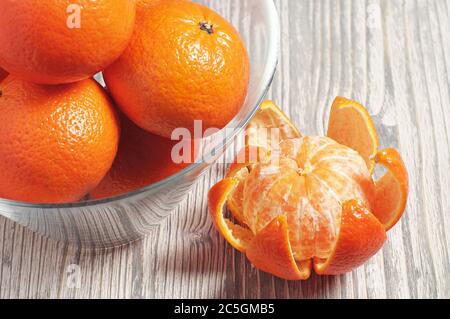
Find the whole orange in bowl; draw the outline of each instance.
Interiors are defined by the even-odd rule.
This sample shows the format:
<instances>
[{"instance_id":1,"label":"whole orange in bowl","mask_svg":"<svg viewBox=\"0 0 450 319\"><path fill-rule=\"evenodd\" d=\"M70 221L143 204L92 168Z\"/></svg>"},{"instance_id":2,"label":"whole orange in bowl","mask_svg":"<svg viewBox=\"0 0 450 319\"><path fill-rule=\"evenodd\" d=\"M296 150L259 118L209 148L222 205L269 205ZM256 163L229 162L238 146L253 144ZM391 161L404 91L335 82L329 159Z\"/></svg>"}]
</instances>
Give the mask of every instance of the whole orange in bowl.
<instances>
[{"instance_id":1,"label":"whole orange in bowl","mask_svg":"<svg viewBox=\"0 0 450 319\"><path fill-rule=\"evenodd\" d=\"M119 124L110 98L96 82L90 79L72 84L45 86L25 82L14 76L10 76L0 83L0 160L0 197L13 200L40 203L61 203L78 201L99 183L111 166L117 151L119 136Z\"/></svg>"},{"instance_id":2,"label":"whole orange in bowl","mask_svg":"<svg viewBox=\"0 0 450 319\"><path fill-rule=\"evenodd\" d=\"M138 10L137 25L130 44L122 56L104 71L105 80L109 90L123 112L140 127L152 133L169 138L175 128L189 128L192 132L195 120L203 120L203 130L213 127L222 128L231 121L243 105L248 89L250 66L246 48L237 31L225 20L211 9L196 3L184 0L169 0L152 3Z\"/></svg>"},{"instance_id":3,"label":"whole orange in bowl","mask_svg":"<svg viewBox=\"0 0 450 319\"><path fill-rule=\"evenodd\" d=\"M73 82L85 79L100 71L117 59L126 47L131 37L134 27L136 8L135 1L125 0L99 0L95 1L85 0L24 0L18 1L0 0L0 64L10 73L16 75L25 80L42 84L57 84Z\"/></svg>"},{"instance_id":4,"label":"whole orange in bowl","mask_svg":"<svg viewBox=\"0 0 450 319\"><path fill-rule=\"evenodd\" d=\"M160 181L178 172L187 166L191 162L183 163L175 162L172 156L172 151L178 142L152 134L140 128L124 116L122 114L121 119L121 136L117 155L111 168L105 177L101 182L90 194L91 199L99 199L108 198L134 191Z\"/></svg>"}]
</instances>

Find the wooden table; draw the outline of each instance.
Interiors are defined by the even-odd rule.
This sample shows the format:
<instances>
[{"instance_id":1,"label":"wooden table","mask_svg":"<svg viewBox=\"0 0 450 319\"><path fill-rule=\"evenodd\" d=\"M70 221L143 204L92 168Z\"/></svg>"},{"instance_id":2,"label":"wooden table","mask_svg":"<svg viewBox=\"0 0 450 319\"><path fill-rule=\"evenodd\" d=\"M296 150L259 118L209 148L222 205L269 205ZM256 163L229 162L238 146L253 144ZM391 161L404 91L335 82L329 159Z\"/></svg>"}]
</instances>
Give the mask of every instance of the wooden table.
<instances>
[{"instance_id":1,"label":"wooden table","mask_svg":"<svg viewBox=\"0 0 450 319\"><path fill-rule=\"evenodd\" d=\"M349 274L338 277L314 277L306 282L286 282L253 269L243 256L231 248L215 231L208 216L205 197L208 190L224 173L225 165L216 165L207 173L180 207L153 233L142 241L107 251L88 251L47 240L4 218L0 218L0 297L5 298L25 297L102 298L202 298L214 297L339 298L450 298L450 15L450 0L277 0L282 22L282 57L270 94L307 134L323 134L330 104L336 95L351 97L364 103L374 115L383 146L394 146L400 149L410 170L411 192L406 215L389 235L389 240L382 251L362 267ZM232 20L239 24L239 12L232 12Z\"/></svg>"}]
</instances>

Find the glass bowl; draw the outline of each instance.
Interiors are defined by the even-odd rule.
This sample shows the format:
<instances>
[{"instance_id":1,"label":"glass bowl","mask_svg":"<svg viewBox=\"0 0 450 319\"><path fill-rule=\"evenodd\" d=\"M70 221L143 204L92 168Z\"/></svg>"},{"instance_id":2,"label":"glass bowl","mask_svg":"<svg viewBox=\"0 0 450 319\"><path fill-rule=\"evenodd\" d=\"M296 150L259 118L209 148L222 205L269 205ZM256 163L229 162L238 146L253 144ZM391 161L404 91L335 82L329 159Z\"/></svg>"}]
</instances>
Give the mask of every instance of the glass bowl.
<instances>
[{"instance_id":1,"label":"glass bowl","mask_svg":"<svg viewBox=\"0 0 450 319\"><path fill-rule=\"evenodd\" d=\"M171 213L184 198L199 177L233 142L236 136L242 132L264 98L272 81L276 69L280 40L280 31L279 18L273 0L202 0L197 1L210 7L232 22L238 30L246 43L250 55L251 69L250 87L246 101L240 112L226 128L227 134L217 134L209 138L203 143L204 155L202 159L164 180L141 189L113 198L64 204L33 204L0 199L0 214L42 235L55 240L92 248L107 248L125 244L143 237Z\"/></svg>"}]
</instances>

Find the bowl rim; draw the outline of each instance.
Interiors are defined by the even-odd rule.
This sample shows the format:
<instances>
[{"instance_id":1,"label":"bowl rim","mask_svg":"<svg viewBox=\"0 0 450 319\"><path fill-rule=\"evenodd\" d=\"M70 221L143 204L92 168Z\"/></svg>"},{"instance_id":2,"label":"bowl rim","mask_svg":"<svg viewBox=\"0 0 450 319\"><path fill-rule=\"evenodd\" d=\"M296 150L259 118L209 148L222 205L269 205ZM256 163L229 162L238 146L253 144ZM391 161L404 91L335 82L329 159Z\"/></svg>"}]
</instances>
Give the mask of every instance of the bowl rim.
<instances>
[{"instance_id":1,"label":"bowl rim","mask_svg":"<svg viewBox=\"0 0 450 319\"><path fill-rule=\"evenodd\" d=\"M268 49L267 58L264 71L261 80L260 88L262 87L261 93L252 109L239 121L235 119L230 122L224 129L233 129L232 134L225 134L221 144L217 144L222 146L221 151L226 150L233 142L235 137L243 131L245 127L253 117L266 96L275 76L276 70L278 64L281 38L281 27L277 9L273 0L263 0L261 3L268 15L269 34L268 35ZM109 204L137 196L143 193L149 192L169 184L194 171L204 165L210 165L202 159L191 164L182 170L162 180L136 190L119 195L100 199L94 199L78 202L57 204L47 203L36 203L16 201L0 198L0 205L22 208L43 209L85 208L101 205Z\"/></svg>"}]
</instances>

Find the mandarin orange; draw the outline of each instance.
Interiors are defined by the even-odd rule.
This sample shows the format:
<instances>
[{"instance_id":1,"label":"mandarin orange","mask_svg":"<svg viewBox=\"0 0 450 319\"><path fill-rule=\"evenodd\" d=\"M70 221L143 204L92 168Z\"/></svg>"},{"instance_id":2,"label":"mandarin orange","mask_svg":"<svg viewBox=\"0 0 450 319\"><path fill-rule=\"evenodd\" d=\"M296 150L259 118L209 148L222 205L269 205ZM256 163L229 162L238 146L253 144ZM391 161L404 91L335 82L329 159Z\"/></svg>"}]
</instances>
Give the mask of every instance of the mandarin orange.
<instances>
[{"instance_id":1,"label":"mandarin orange","mask_svg":"<svg viewBox=\"0 0 450 319\"><path fill-rule=\"evenodd\" d=\"M209 207L213 222L218 230L233 247L245 253L255 267L288 280L303 280L309 277L313 268L316 273L323 275L336 275L350 271L364 263L381 248L386 239L386 231L393 227L404 213L408 194L408 176L405 165L398 152L393 149L378 151L377 147L378 139L372 122L366 110L358 103L339 97L332 108L329 131L349 145L340 144L328 137L303 137L284 114L271 102L264 103L250 124L243 160L240 153L225 178L209 191ZM385 166L387 173L375 182L371 173L371 162ZM271 129L279 127L278 135L282 141L278 143L267 139L271 134L258 135L266 128ZM227 204L237 224L224 216L223 208ZM345 115L350 123L345 135L339 128L345 128ZM345 104L344 108L336 107Z\"/></svg>"},{"instance_id":2,"label":"mandarin orange","mask_svg":"<svg viewBox=\"0 0 450 319\"><path fill-rule=\"evenodd\" d=\"M92 199L107 198L127 193L148 186L176 173L186 167L190 163L175 163L172 159L171 153L173 148L178 142L155 135L143 130L138 127L124 116L121 116L121 137L117 156L111 169L99 185L89 194Z\"/></svg>"},{"instance_id":3,"label":"mandarin orange","mask_svg":"<svg viewBox=\"0 0 450 319\"><path fill-rule=\"evenodd\" d=\"M294 256L298 260L307 260L315 257L320 258L328 258L339 235L339 222L341 218L341 203L350 200L355 199L369 207L375 191L373 182L364 161L358 153L325 137L304 137L304 138L284 140L280 146L280 151L275 153L267 161L258 163L245 180L244 200L243 205L245 219L248 226L255 234L263 229L276 217L281 214L285 214L289 226L290 240ZM276 161L277 165L272 164Z\"/></svg>"},{"instance_id":4,"label":"mandarin orange","mask_svg":"<svg viewBox=\"0 0 450 319\"><path fill-rule=\"evenodd\" d=\"M237 31L219 15L208 8L196 3L184 0L158 1L138 11L137 26L129 46L118 60L105 70L104 75L109 90L123 112L140 127L152 133L169 138L175 128L187 128L193 130L194 120L203 120L203 130L213 127L222 128L237 114L245 99L249 81L249 58L245 47Z\"/></svg>"},{"instance_id":5,"label":"mandarin orange","mask_svg":"<svg viewBox=\"0 0 450 319\"><path fill-rule=\"evenodd\" d=\"M75 83L51 86L43 86L23 81L14 76L8 76L0 85L0 110L0 181L0 197L14 200L44 203L60 203L78 201L100 182L111 166L117 151L119 136L119 125L112 102L103 89L94 81L90 79Z\"/></svg>"},{"instance_id":6,"label":"mandarin orange","mask_svg":"<svg viewBox=\"0 0 450 319\"><path fill-rule=\"evenodd\" d=\"M99 0L95 1L87 0L24 0L18 1L0 0L0 64L10 73L32 82L44 84L57 84L73 82L85 79L100 71L117 59L126 47L131 37L134 27L136 8L135 1L125 0Z\"/></svg>"}]
</instances>

